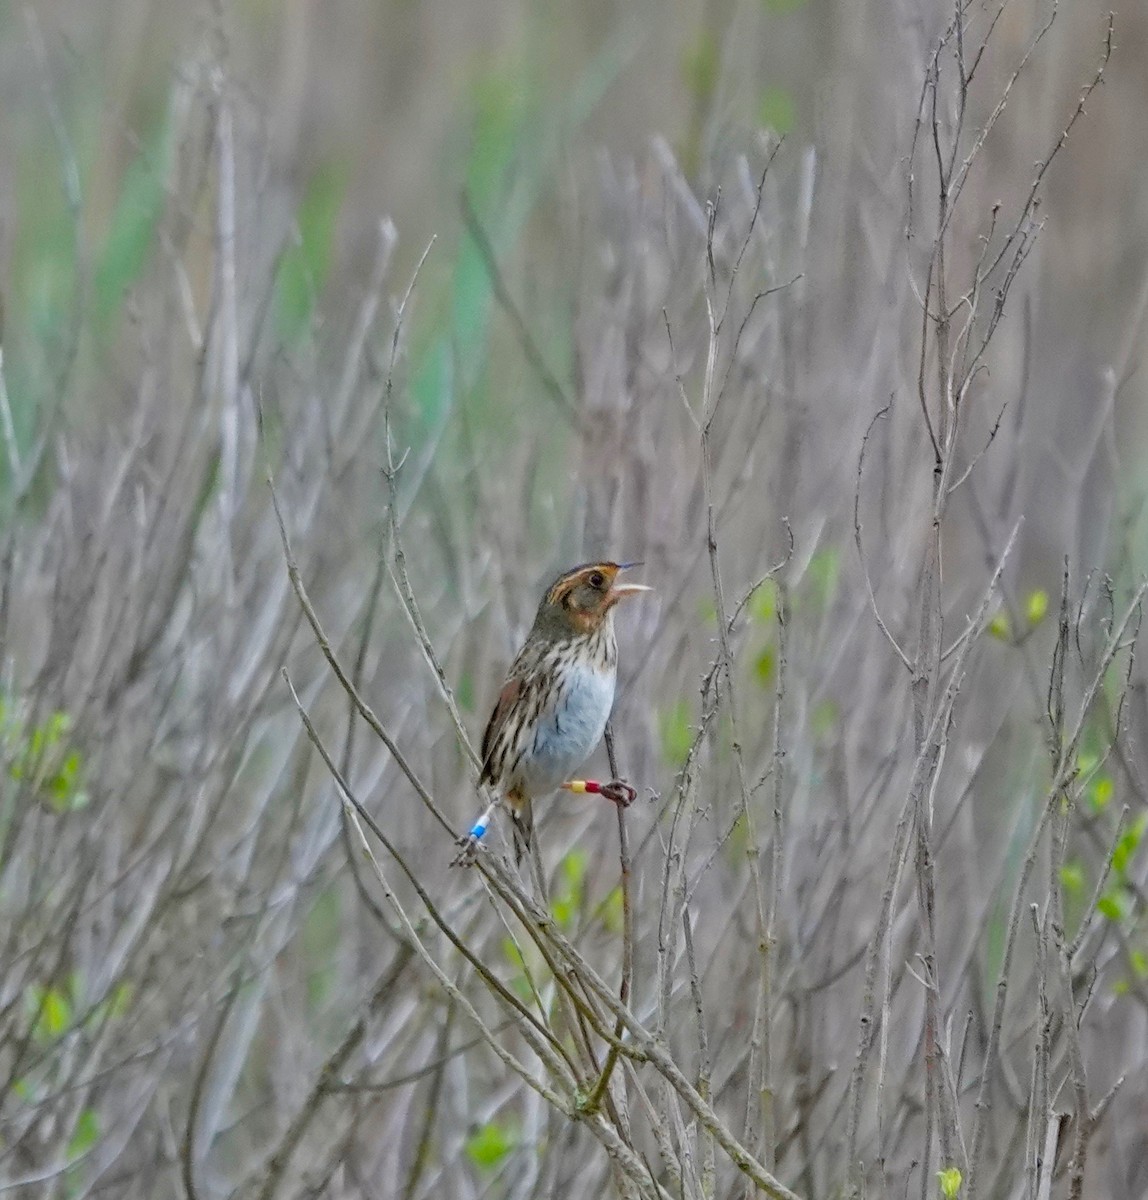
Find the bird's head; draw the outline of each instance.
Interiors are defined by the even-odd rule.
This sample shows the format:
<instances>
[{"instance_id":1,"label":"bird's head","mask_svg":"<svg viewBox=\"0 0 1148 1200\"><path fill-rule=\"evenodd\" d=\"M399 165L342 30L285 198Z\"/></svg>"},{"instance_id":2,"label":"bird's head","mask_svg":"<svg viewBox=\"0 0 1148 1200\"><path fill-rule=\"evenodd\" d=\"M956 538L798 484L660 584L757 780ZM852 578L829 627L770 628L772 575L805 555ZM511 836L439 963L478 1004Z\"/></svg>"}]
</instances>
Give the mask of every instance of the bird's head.
<instances>
[{"instance_id":1,"label":"bird's head","mask_svg":"<svg viewBox=\"0 0 1148 1200\"><path fill-rule=\"evenodd\" d=\"M618 564L611 562L599 562L578 566L562 574L548 589L542 601L536 623L555 632L571 631L581 634L590 634L601 625L617 602L624 598L653 590L645 585L618 582L619 574L641 563Z\"/></svg>"}]
</instances>

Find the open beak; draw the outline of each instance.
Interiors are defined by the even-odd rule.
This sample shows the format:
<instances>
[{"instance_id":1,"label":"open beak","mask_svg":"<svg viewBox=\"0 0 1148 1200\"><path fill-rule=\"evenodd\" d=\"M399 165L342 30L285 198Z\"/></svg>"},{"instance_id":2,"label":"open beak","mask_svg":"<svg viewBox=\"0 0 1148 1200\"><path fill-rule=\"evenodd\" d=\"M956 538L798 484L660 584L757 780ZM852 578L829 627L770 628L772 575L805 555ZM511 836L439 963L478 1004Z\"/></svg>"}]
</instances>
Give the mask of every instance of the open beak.
<instances>
[{"instance_id":1,"label":"open beak","mask_svg":"<svg viewBox=\"0 0 1148 1200\"><path fill-rule=\"evenodd\" d=\"M646 585L638 584L615 584L610 591L610 597L614 600L619 600L625 597L653 591L654 589Z\"/></svg>"},{"instance_id":2,"label":"open beak","mask_svg":"<svg viewBox=\"0 0 1148 1200\"><path fill-rule=\"evenodd\" d=\"M627 584L615 582L609 591L609 599L611 604L628 596L653 591L650 586L639 584ZM640 561L618 564L619 572L643 565Z\"/></svg>"}]
</instances>

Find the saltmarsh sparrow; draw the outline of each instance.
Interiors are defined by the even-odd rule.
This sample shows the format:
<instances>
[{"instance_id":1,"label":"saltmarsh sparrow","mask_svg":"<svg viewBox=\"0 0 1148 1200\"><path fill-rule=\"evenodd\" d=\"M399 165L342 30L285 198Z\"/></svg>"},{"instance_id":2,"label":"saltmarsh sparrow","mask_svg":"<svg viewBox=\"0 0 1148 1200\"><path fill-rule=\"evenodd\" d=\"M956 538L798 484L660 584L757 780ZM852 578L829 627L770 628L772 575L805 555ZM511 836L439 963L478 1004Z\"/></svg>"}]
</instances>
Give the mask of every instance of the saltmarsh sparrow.
<instances>
[{"instance_id":1,"label":"saltmarsh sparrow","mask_svg":"<svg viewBox=\"0 0 1148 1200\"><path fill-rule=\"evenodd\" d=\"M481 784L488 785L507 803L513 824L516 855L519 859L530 842L532 827L531 801L562 786L595 749L603 735L614 700L617 657L613 608L620 599L652 590L644 585L618 583L619 574L635 564L599 562L574 567L555 580L544 594L529 635L509 671L483 736ZM488 826L493 803L465 837L463 852L455 862L467 860ZM580 785L573 790L600 792L622 804L633 798L633 790L621 783L609 785Z\"/></svg>"}]
</instances>

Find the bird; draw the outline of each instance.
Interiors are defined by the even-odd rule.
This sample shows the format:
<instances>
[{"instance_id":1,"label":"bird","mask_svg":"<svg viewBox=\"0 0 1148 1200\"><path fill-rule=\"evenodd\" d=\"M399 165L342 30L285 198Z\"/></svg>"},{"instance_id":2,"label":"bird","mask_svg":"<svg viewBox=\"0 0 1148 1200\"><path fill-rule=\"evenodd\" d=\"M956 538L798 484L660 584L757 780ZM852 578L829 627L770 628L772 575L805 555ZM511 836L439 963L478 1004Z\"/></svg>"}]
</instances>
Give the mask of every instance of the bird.
<instances>
[{"instance_id":1,"label":"bird","mask_svg":"<svg viewBox=\"0 0 1148 1200\"><path fill-rule=\"evenodd\" d=\"M603 736L614 701L617 667L614 609L618 602L653 590L645 584L619 582L619 574L641 564L606 562L585 563L563 572L545 591L530 631L503 684L482 738L480 785L490 785L497 797L462 840L463 848L455 863L471 860L499 798L509 806L517 862L530 846L533 825L532 802L570 782L570 777L590 756ZM598 792L625 805L635 794L628 784L574 781L570 790Z\"/></svg>"}]
</instances>

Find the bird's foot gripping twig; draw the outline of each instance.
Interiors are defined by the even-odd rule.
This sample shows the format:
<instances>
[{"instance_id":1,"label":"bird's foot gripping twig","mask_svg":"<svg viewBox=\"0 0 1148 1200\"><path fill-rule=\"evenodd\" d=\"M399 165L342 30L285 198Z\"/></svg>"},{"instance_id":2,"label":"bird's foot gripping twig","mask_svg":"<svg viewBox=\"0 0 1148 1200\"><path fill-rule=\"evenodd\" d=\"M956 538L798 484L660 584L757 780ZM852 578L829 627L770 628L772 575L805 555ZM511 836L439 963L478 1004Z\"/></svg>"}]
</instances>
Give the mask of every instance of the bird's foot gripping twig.
<instances>
[{"instance_id":1,"label":"bird's foot gripping twig","mask_svg":"<svg viewBox=\"0 0 1148 1200\"><path fill-rule=\"evenodd\" d=\"M471 833L460 838L455 843L460 846L459 853L451 860L450 867L464 866L468 867L473 865L477 856L479 839Z\"/></svg>"},{"instance_id":2,"label":"bird's foot gripping twig","mask_svg":"<svg viewBox=\"0 0 1148 1200\"><path fill-rule=\"evenodd\" d=\"M458 839L457 844L461 847L460 851L451 862L451 867L473 865L476 858L479 844L488 827L495 805L491 804L483 813L465 836Z\"/></svg>"},{"instance_id":3,"label":"bird's foot gripping twig","mask_svg":"<svg viewBox=\"0 0 1148 1200\"><path fill-rule=\"evenodd\" d=\"M579 794L599 794L612 801L621 808L628 808L637 797L636 789L624 781L612 780L604 783L592 780L573 780L560 784L561 788Z\"/></svg>"}]
</instances>

